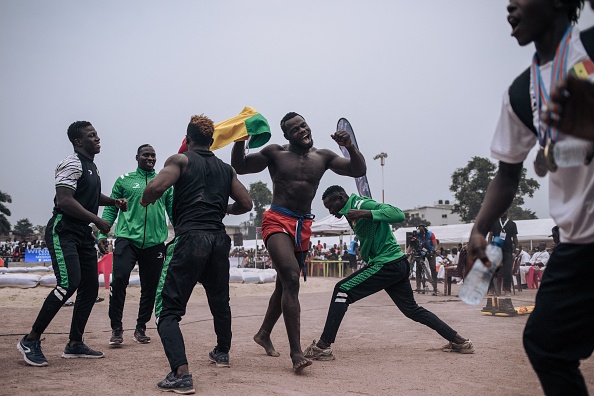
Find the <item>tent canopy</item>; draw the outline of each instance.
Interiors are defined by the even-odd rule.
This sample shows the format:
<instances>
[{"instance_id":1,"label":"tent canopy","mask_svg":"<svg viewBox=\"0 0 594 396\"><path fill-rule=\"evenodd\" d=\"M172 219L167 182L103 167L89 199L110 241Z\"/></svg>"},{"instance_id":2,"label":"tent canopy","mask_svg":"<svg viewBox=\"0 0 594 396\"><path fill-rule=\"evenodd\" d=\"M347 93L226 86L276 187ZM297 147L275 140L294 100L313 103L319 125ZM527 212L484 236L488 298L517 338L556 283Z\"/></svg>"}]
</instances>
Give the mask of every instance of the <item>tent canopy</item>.
<instances>
[{"instance_id":1,"label":"tent canopy","mask_svg":"<svg viewBox=\"0 0 594 396\"><path fill-rule=\"evenodd\" d=\"M523 220L515 221L518 229L518 240L521 242L536 240L544 240L548 239L552 228L555 224L553 220L549 218L547 219ZM467 243L470 233L474 224L469 222L468 224L457 224L442 226L430 226L428 227L435 235L441 244ZM312 235L341 235L353 233L345 217L339 219L330 215L317 222L316 220L312 226ZM417 228L415 227L398 228L394 233L397 240L400 244L404 244L406 240L406 232L411 232Z\"/></svg>"},{"instance_id":2,"label":"tent canopy","mask_svg":"<svg viewBox=\"0 0 594 396\"><path fill-rule=\"evenodd\" d=\"M345 217L337 218L333 215L330 215L318 221L314 221L312 225L312 235L340 235L351 234L352 231Z\"/></svg>"}]
</instances>

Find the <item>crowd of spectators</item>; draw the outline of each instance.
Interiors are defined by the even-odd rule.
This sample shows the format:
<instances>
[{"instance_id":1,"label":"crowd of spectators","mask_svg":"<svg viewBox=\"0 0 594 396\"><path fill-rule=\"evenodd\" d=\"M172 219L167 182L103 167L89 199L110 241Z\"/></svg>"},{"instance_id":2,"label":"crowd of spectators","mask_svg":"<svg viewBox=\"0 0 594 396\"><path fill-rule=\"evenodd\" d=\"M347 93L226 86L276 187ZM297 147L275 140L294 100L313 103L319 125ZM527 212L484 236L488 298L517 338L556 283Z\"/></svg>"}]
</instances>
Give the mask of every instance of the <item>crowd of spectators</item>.
<instances>
[{"instance_id":1,"label":"crowd of spectators","mask_svg":"<svg viewBox=\"0 0 594 396\"><path fill-rule=\"evenodd\" d=\"M342 261L344 275L348 275L349 263L349 248L347 243L329 245L318 240L315 244L310 241L310 248L305 258L308 264L312 261ZM239 267L248 268L272 268L271 260L266 247L262 245L257 249L251 248L235 247L230 253L230 257L241 257ZM45 248L45 242L41 240L17 242L7 241L0 242L0 257L6 262L24 262L25 250L35 248ZM442 267L458 264L458 255L462 248L462 243L457 248L447 249L443 247L436 248L436 262ZM531 258L543 251L551 253L552 247L546 248L546 244L535 246L531 254L516 248L515 257L521 252ZM521 273L522 285L526 289L525 275L527 271L519 268L520 263L514 266L514 274ZM356 258L356 267L350 266L351 271L358 269L365 265L357 251ZM108 239L108 252L113 251L113 242ZM438 272L438 280L443 281L443 269ZM525 263L529 260L524 260L521 265L527 267L536 263ZM100 258L102 254L98 253Z\"/></svg>"},{"instance_id":2,"label":"crowd of spectators","mask_svg":"<svg viewBox=\"0 0 594 396\"><path fill-rule=\"evenodd\" d=\"M24 261L26 248L27 249L45 248L45 242L42 240L36 240L32 241L8 241L0 242L0 256L6 263L11 262L20 262Z\"/></svg>"},{"instance_id":3,"label":"crowd of spectators","mask_svg":"<svg viewBox=\"0 0 594 396\"><path fill-rule=\"evenodd\" d=\"M348 251L348 247L346 243L341 246L338 244L333 244L333 246L329 246L325 243L318 241L317 245L310 242L310 248L306 254L305 260L308 265L312 261L324 260L337 262L342 261L347 268L349 264ZM252 248L248 249L241 247L234 248L230 253L230 257L241 257L239 267L250 268L272 268L272 263L268 252L263 244L257 250ZM360 256L357 253L357 268L360 268L363 263Z\"/></svg>"}]
</instances>

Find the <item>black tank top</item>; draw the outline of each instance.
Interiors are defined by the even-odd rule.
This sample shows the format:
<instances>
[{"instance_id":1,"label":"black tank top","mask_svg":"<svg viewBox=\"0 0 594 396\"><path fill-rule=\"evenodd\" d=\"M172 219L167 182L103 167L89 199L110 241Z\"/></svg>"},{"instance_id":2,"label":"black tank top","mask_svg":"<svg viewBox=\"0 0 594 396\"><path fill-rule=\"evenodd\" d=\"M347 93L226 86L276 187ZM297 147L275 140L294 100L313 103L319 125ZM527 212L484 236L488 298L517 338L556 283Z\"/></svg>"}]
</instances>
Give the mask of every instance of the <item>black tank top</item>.
<instances>
[{"instance_id":1,"label":"black tank top","mask_svg":"<svg viewBox=\"0 0 594 396\"><path fill-rule=\"evenodd\" d=\"M183 152L188 158L188 164L178 180L174 185L173 204L173 220L176 237L191 230L212 231L226 231L222 220L226 214L230 194L233 171L231 166L218 158L210 151L202 150Z\"/></svg>"}]
</instances>

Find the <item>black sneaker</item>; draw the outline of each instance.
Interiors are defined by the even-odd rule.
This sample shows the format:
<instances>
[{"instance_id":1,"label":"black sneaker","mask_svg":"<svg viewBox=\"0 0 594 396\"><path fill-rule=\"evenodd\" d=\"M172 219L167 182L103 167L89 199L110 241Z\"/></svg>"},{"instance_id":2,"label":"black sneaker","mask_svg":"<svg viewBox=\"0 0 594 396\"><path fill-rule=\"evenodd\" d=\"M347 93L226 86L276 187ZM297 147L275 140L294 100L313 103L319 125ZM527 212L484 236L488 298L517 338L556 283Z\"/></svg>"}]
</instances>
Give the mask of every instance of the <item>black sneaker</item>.
<instances>
[{"instance_id":1,"label":"black sneaker","mask_svg":"<svg viewBox=\"0 0 594 396\"><path fill-rule=\"evenodd\" d=\"M145 331L144 329L139 329L137 328L134 333L134 338L138 343L145 344L150 343L150 339L151 340L149 336L146 336Z\"/></svg>"},{"instance_id":2,"label":"black sneaker","mask_svg":"<svg viewBox=\"0 0 594 396\"><path fill-rule=\"evenodd\" d=\"M185 374L179 377L177 377L173 371L167 375L165 379L159 382L158 382L157 386L159 390L167 392L172 392L180 394L194 394L195 392L193 385L192 374Z\"/></svg>"},{"instance_id":3,"label":"black sneaker","mask_svg":"<svg viewBox=\"0 0 594 396\"><path fill-rule=\"evenodd\" d=\"M229 354L225 352L218 351L216 347L210 352L209 353L209 360L213 363L215 363L217 367L230 367L229 358Z\"/></svg>"},{"instance_id":4,"label":"black sneaker","mask_svg":"<svg viewBox=\"0 0 594 396\"><path fill-rule=\"evenodd\" d=\"M40 367L47 366L48 362L42 352L41 347L41 340L31 341L26 341L26 334L19 342L17 345L17 349L21 352L26 363L30 365Z\"/></svg>"},{"instance_id":5,"label":"black sneaker","mask_svg":"<svg viewBox=\"0 0 594 396\"><path fill-rule=\"evenodd\" d=\"M121 328L117 328L112 330L112 334L109 343L110 346L115 347L120 347L123 342L123 331Z\"/></svg>"},{"instance_id":6,"label":"black sneaker","mask_svg":"<svg viewBox=\"0 0 594 396\"><path fill-rule=\"evenodd\" d=\"M63 358L103 358L104 354L101 352L93 350L82 342L72 347L67 344L64 351L62 355Z\"/></svg>"},{"instance_id":7,"label":"black sneaker","mask_svg":"<svg viewBox=\"0 0 594 396\"><path fill-rule=\"evenodd\" d=\"M95 303L99 303L105 300L105 298L99 297L97 297L95 301Z\"/></svg>"}]
</instances>

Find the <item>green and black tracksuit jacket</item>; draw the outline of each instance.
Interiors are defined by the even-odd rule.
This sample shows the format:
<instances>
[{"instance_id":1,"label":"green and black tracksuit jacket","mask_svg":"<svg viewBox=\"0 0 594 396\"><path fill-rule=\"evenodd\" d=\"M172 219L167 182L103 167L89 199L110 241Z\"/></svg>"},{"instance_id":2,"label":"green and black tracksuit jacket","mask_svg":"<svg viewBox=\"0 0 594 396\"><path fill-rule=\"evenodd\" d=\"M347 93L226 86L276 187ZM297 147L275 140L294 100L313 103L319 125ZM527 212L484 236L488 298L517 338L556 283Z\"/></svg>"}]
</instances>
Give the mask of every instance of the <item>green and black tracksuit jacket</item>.
<instances>
[{"instance_id":1,"label":"green and black tracksuit jacket","mask_svg":"<svg viewBox=\"0 0 594 396\"><path fill-rule=\"evenodd\" d=\"M388 204L379 203L370 198L360 196L352 194L345 205L338 213L346 216L349 210L369 210L372 215L371 219L365 218L359 219L354 222L348 220L360 243L359 253L367 265L362 271L358 271L340 282L340 289L345 292L349 291L354 288L366 289L370 282L370 278L377 274L383 268L384 264L396 261L405 256L398 244L389 224L402 222L405 218L404 213L399 209ZM367 295L367 291L363 290L363 295ZM370 285L371 289L375 287Z\"/></svg>"},{"instance_id":2,"label":"green and black tracksuit jacket","mask_svg":"<svg viewBox=\"0 0 594 396\"><path fill-rule=\"evenodd\" d=\"M363 218L349 222L360 242L360 253L367 265L336 284L332 297L325 326L320 338L329 344L334 342L340 325L349 305L384 289L405 316L433 329L446 339L450 341L455 338L456 332L432 313L417 304L414 299L409 277L410 266L404 254L397 243L391 228L390 224L404 221L406 215L399 209L387 204L379 203L367 197L362 197L352 194L345 205L338 213L346 216L351 209L360 210L370 210L372 218Z\"/></svg>"},{"instance_id":3,"label":"green and black tracksuit jacket","mask_svg":"<svg viewBox=\"0 0 594 396\"><path fill-rule=\"evenodd\" d=\"M165 212L172 221L173 189L169 189L153 204L143 207L139 204L146 185L157 175L154 171L148 172L138 168L133 172L127 173L119 177L114 184L111 195L115 199L124 198L128 199L128 210L124 212L115 207L106 207L103 212L102 217L112 225L117 219L115 234L116 238L113 256L113 280L110 285L110 292L109 315L112 329L121 329L126 292L132 270L135 264L139 264L141 295L136 328L144 330L152 314L155 301L156 290L164 262L165 250L164 241L168 238L168 234ZM100 234L99 238L105 238L106 234Z\"/></svg>"},{"instance_id":4,"label":"green and black tracksuit jacket","mask_svg":"<svg viewBox=\"0 0 594 396\"><path fill-rule=\"evenodd\" d=\"M119 216L115 231L116 238L124 238L128 240L136 247L142 249L148 248L164 242L168 236L167 224L165 218L165 212L172 222L173 187L169 189L153 204L143 208L139 203L147 183L156 176L156 172L147 172L137 167L136 171L121 175L115 182L110 196L115 199L124 198L128 199L128 208L127 212L121 212L114 206L106 206L101 217L112 225ZM100 233L98 239L107 238L107 235Z\"/></svg>"}]
</instances>

